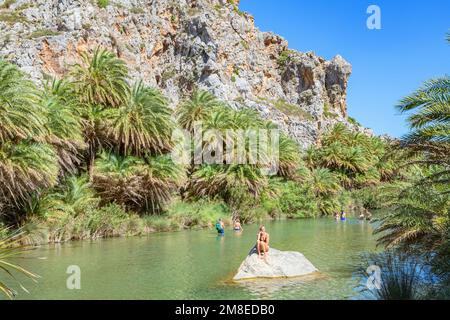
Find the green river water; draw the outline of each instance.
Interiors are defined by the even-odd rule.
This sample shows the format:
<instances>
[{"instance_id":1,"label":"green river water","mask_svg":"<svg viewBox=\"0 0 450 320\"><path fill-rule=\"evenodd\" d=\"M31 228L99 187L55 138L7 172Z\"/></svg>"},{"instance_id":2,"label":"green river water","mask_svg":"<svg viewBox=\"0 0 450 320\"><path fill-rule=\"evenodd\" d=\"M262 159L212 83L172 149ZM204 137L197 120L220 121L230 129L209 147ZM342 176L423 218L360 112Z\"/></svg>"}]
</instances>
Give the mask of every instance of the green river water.
<instances>
[{"instance_id":1,"label":"green river water","mask_svg":"<svg viewBox=\"0 0 450 320\"><path fill-rule=\"evenodd\" d=\"M356 297L355 285L358 281L354 274L354 267L361 253L374 250L375 244L370 223L351 219L345 222L323 219L276 221L266 223L266 229L270 234L271 246L280 250L300 251L321 271L322 277L314 279L285 279L253 281L237 284L229 281L255 242L258 225L245 226L244 232L239 235L228 229L224 237L217 237L213 230L190 231L151 234L145 237L117 238L90 242L86 241L75 242L59 245L43 246L31 252L29 259L19 261L22 265L41 276L37 284L27 281L23 282L30 294L20 291L17 299L347 299ZM69 265L78 265L81 271L81 290L68 290L65 282L69 276L66 272Z\"/></svg>"}]
</instances>

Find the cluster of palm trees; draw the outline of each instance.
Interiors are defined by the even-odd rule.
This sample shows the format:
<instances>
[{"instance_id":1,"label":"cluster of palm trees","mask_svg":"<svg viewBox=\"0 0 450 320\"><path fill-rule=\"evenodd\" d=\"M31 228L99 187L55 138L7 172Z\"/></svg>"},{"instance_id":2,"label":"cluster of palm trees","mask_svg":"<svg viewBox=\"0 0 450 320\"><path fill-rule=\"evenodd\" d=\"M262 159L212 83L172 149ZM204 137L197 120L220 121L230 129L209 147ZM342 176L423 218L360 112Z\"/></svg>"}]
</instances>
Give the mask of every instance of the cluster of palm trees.
<instances>
[{"instance_id":1,"label":"cluster of palm trees","mask_svg":"<svg viewBox=\"0 0 450 320\"><path fill-rule=\"evenodd\" d=\"M170 159L164 156L170 149L171 131L174 125L167 101L161 93L138 82L133 86L128 85L128 70L124 62L108 51L97 49L92 56L83 55L82 63L72 67L67 79L49 81L41 91L15 66L4 61L0 61L0 121L2 125L0 131L0 177L2 184L0 188L0 212L5 219L20 224L24 209L33 197L45 195L48 190L65 181L67 176L87 173L92 187L97 190L103 201L114 201L121 205L138 210L158 210L169 197L171 191L179 180L178 168L170 164ZM105 180L110 185L105 187Z\"/></svg>"},{"instance_id":2,"label":"cluster of palm trees","mask_svg":"<svg viewBox=\"0 0 450 320\"><path fill-rule=\"evenodd\" d=\"M395 258L397 268L387 267L390 287L384 286L383 296L378 298L388 299L409 298L404 292L408 292L405 283L417 282L414 274L408 271L408 262L404 268L399 263L405 261L404 256L411 258L422 268L430 268L433 278L420 293L428 298L448 298L450 294L448 290L450 283L450 94L450 76L446 76L427 81L419 89L402 99L396 107L399 111L408 115L407 119L411 132L402 138L395 151L402 154L403 160L402 170L408 172L401 183L385 186L381 191L384 207L388 208L378 219L378 226L375 231L378 236L378 242L389 250L387 254L377 257L382 260L386 260L386 256ZM419 283L424 278L422 273ZM450 43L448 35L446 40Z\"/></svg>"},{"instance_id":3,"label":"cluster of palm trees","mask_svg":"<svg viewBox=\"0 0 450 320\"><path fill-rule=\"evenodd\" d=\"M447 76L426 82L423 87L401 100L397 108L402 112L409 112L408 122L412 131L401 140L401 147L408 152L409 156L406 166L414 169L415 174L405 183L389 192L385 206L389 206L389 211L378 219L380 224L375 233L380 234L379 242L389 248L416 254L423 257L427 264L431 265L436 273L444 278L448 286L450 282L450 147L450 78Z\"/></svg>"},{"instance_id":4,"label":"cluster of palm trees","mask_svg":"<svg viewBox=\"0 0 450 320\"><path fill-rule=\"evenodd\" d=\"M21 224L32 216L56 219L62 213L83 211L78 205L82 199L66 198L63 206L60 197L84 189L88 199L93 199L84 210L101 207L112 203L128 211L143 214L161 214L175 194L189 202L205 198L219 199L227 204L235 216L239 216L246 207L264 206L263 200L269 201L284 192L273 181L294 183L303 188L308 187L309 201L319 204L313 210L329 215L342 207L336 196L343 190L360 188L392 179L396 174L396 161L389 149L389 144L377 138L351 132L344 125L337 125L323 137L322 146L310 147L304 156L300 154L298 145L284 134L280 134L278 144L278 174L270 178L263 173L263 164L248 162L243 164L233 163L199 164L192 163L182 166L173 162L170 153L173 147L172 134L174 128L181 128L193 134L195 124L201 121L203 132L212 129L246 133L255 130L269 130L277 128L273 123L261 119L257 113L249 109L234 110L208 92L196 90L172 112L167 99L157 90L146 86L141 80L130 86L127 65L110 52L99 48L90 55L83 53L81 63L73 65L65 78L48 81L42 89L37 88L16 66L4 61L0 63L0 184L0 212L3 222ZM245 150L250 148L250 140L243 139ZM203 141L201 147L206 150L212 142ZM270 154L259 154L263 158L270 159Z\"/></svg>"},{"instance_id":5,"label":"cluster of palm trees","mask_svg":"<svg viewBox=\"0 0 450 320\"><path fill-rule=\"evenodd\" d=\"M350 194L357 195L357 190L363 190L385 183L389 183L401 175L400 166L401 162L397 161L398 153L394 152L394 143L377 137L372 137L362 133L353 132L343 125L338 123L322 137L320 145L310 147L304 152L301 165L297 172L296 182L302 184L303 194L313 198L308 201L317 204L316 212L330 215L341 211L352 205L352 198Z\"/></svg>"},{"instance_id":6,"label":"cluster of palm trees","mask_svg":"<svg viewBox=\"0 0 450 320\"><path fill-rule=\"evenodd\" d=\"M31 217L56 220L70 212L76 217L83 211L113 203L128 211L144 214L160 214L173 195L180 192L182 197L193 199L205 197L222 199L231 206L239 206L237 199L243 195L256 200L267 184L267 178L262 174L260 165L250 164L229 164L180 166L172 161L170 153L173 146L172 131L177 126L192 132L195 121L202 121L205 129L231 129L248 130L274 128L273 124L263 120L254 112L247 109L233 110L208 92L197 91L179 105L174 114L168 105L168 101L158 90L145 86L140 80L133 85L129 84L128 70L124 62L108 51L98 48L92 55L82 54L81 63L73 65L65 78L49 80L41 90L15 66L5 61L0 62L0 189L0 216L3 223L21 225ZM299 156L297 145L283 134L280 138L280 175L287 177L294 174ZM67 193L78 197L66 197Z\"/></svg>"},{"instance_id":7,"label":"cluster of palm trees","mask_svg":"<svg viewBox=\"0 0 450 320\"><path fill-rule=\"evenodd\" d=\"M205 133L209 130L215 130L231 132L232 138L236 143L227 146L224 140L219 142L224 144L222 149L230 153L237 153L238 145L236 135L241 134L244 138L239 142L244 146L246 159L241 163L235 161L228 163L224 157L223 163L195 165L193 162L187 171L188 178L183 188L186 198L196 200L204 197L221 199L229 206L235 218L248 208L260 204L261 195L269 192L268 184L269 178L263 171L265 165L270 164L270 150L261 146L262 142L258 138L256 147L258 159L264 159L268 161L250 161L251 151L250 131L261 130L264 134L275 127L271 122L262 120L256 112L249 109L235 110L227 106L211 94L204 91L198 91L193 94L191 98L180 105L175 112L180 127L193 134L195 123L202 123L202 129ZM296 170L300 156L298 145L282 133L278 138L278 175L286 178L291 176ZM209 150L209 144L217 143L217 141L203 141L202 149ZM248 205L246 209L244 203Z\"/></svg>"},{"instance_id":8,"label":"cluster of palm trees","mask_svg":"<svg viewBox=\"0 0 450 320\"><path fill-rule=\"evenodd\" d=\"M325 168L337 175L342 187L349 188L360 188L379 183L381 181L391 181L398 173L398 165L391 144L377 137L371 137L362 133L352 132L342 124L337 124L330 132L323 137L321 148L312 148L308 149L306 158L308 167L317 168Z\"/></svg>"}]
</instances>

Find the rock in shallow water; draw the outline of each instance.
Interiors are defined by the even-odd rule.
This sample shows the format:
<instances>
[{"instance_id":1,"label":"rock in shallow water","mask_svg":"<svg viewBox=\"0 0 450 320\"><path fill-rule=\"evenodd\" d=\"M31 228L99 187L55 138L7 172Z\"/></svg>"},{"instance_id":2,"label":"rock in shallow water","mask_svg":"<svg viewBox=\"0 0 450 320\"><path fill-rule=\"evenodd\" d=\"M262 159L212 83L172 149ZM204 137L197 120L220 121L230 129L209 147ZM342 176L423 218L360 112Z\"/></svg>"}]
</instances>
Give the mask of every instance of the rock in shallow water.
<instances>
[{"instance_id":1,"label":"rock in shallow water","mask_svg":"<svg viewBox=\"0 0 450 320\"><path fill-rule=\"evenodd\" d=\"M298 252L290 251L282 251L271 248L266 259L258 257L256 247L254 247L241 265L237 273L232 280L241 280L259 278L282 278L303 276L311 274L318 271L311 262L304 257L304 255Z\"/></svg>"}]
</instances>

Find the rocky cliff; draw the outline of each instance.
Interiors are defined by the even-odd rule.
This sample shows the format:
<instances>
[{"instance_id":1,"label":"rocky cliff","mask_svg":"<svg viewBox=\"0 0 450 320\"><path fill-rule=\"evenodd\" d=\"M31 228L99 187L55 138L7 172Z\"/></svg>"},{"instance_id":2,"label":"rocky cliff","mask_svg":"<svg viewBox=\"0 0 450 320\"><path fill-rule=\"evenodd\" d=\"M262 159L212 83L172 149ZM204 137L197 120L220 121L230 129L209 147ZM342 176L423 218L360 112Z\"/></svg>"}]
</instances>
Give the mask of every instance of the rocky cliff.
<instances>
[{"instance_id":1,"label":"rocky cliff","mask_svg":"<svg viewBox=\"0 0 450 320\"><path fill-rule=\"evenodd\" d=\"M236 0L60 0L0 0L0 57L17 64L37 81L42 81L47 75L62 76L70 65L78 61L80 52L88 51L100 45L116 52L130 67L132 80L143 79L147 84L158 87L165 93L173 105L197 87L210 91L236 108L247 106L258 110L263 117L271 119L304 147L317 141L321 132L336 122L343 122L357 131L363 129L347 122L346 99L347 82L351 72L351 65L338 55L329 62L311 52L305 53L290 50L286 40L272 33L259 31L255 26L253 17L241 11Z\"/></svg>"}]
</instances>

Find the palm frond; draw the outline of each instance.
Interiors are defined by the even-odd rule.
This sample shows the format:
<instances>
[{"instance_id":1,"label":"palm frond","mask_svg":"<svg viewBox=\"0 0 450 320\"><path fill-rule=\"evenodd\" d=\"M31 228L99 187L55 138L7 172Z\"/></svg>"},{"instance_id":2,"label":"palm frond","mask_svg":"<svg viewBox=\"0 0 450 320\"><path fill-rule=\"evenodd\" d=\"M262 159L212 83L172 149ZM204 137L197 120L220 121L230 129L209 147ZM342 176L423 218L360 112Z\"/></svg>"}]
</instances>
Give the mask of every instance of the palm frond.
<instances>
[{"instance_id":1,"label":"palm frond","mask_svg":"<svg viewBox=\"0 0 450 320\"><path fill-rule=\"evenodd\" d=\"M97 48L91 56L86 53L82 54L83 63L74 65L70 71L70 75L73 81L74 89L81 103L92 105L102 105L106 106L117 107L124 103L130 91L127 81L128 73L128 69L124 61L116 57L113 53L101 48Z\"/></svg>"}]
</instances>

